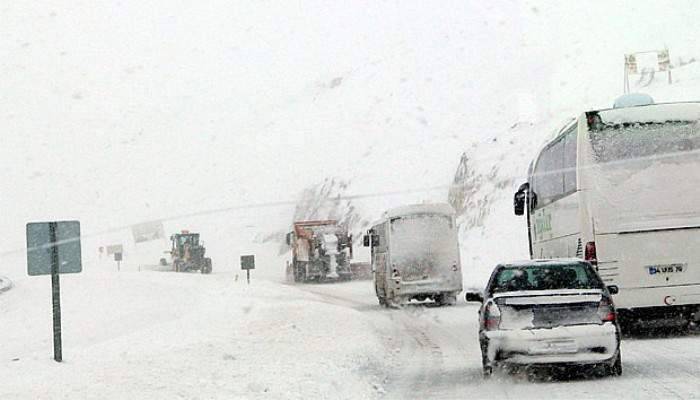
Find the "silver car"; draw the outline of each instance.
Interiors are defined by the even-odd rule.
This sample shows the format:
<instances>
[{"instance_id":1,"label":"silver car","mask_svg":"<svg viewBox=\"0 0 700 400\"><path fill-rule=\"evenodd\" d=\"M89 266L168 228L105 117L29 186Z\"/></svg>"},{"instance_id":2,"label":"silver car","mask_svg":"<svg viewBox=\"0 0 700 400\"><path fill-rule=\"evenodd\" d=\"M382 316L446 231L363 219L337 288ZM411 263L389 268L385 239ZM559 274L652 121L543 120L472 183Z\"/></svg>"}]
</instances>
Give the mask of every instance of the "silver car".
<instances>
[{"instance_id":1,"label":"silver car","mask_svg":"<svg viewBox=\"0 0 700 400\"><path fill-rule=\"evenodd\" d=\"M606 287L592 266L587 262L576 259L559 260L534 260L498 265L494 270L483 294L476 292L466 293L467 301L482 302L479 312L480 327L479 332L484 376L489 377L497 364L517 365L554 365L558 366L577 365L599 366L609 375L621 375L622 369L620 350L620 330L611 295L617 293L618 288L614 286Z\"/></svg>"}]
</instances>

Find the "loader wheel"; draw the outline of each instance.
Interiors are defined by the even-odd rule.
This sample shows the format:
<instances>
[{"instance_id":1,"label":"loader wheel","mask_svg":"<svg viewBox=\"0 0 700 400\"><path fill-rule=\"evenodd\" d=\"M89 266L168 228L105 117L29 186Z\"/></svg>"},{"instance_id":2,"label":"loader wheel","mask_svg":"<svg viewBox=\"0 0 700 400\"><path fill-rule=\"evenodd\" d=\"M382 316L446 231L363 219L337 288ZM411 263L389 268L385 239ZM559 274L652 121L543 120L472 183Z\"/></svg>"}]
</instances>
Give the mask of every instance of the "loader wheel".
<instances>
[{"instance_id":1,"label":"loader wheel","mask_svg":"<svg viewBox=\"0 0 700 400\"><path fill-rule=\"evenodd\" d=\"M212 263L210 258L205 258L204 263L204 264L201 269L201 273L204 274L208 274L212 272Z\"/></svg>"}]
</instances>

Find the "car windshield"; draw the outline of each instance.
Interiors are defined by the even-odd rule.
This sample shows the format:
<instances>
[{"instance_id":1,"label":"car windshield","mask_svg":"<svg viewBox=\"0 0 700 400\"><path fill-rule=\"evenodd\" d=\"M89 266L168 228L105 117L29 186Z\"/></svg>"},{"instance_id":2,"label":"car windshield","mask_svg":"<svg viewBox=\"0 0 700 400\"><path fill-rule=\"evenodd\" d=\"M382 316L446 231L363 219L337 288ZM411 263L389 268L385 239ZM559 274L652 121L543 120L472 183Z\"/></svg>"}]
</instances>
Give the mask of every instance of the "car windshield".
<instances>
[{"instance_id":1,"label":"car windshield","mask_svg":"<svg viewBox=\"0 0 700 400\"><path fill-rule=\"evenodd\" d=\"M493 280L491 291L497 293L515 291L551 290L568 289L599 289L604 287L602 283L590 266L583 264L567 264L563 265L549 264L532 265L517 267L508 267L500 269Z\"/></svg>"}]
</instances>

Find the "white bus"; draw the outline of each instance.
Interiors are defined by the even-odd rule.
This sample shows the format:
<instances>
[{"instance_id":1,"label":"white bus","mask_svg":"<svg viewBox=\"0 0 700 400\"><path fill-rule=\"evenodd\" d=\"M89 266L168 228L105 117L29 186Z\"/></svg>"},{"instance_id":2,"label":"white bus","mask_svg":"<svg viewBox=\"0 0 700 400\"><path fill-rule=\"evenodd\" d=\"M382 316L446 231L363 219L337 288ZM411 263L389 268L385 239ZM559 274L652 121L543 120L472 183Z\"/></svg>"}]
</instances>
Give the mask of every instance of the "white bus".
<instances>
[{"instance_id":1,"label":"white bus","mask_svg":"<svg viewBox=\"0 0 700 400\"><path fill-rule=\"evenodd\" d=\"M674 318L697 325L700 315L700 102L644 105L587 112L563 128L556 137L543 148L530 166L527 183L521 185L514 198L515 215L526 214L531 258L580 257L595 265L606 284L618 286L619 292L614 299L623 321L655 320L659 321Z\"/></svg>"},{"instance_id":2,"label":"white bus","mask_svg":"<svg viewBox=\"0 0 700 400\"><path fill-rule=\"evenodd\" d=\"M374 277L375 291L380 304L386 306L394 306L407 303L414 299L421 301L429 299L442 305L454 304L458 293L462 291L462 279L457 229L454 210L447 204L420 204L400 207L385 212L381 220L375 223L364 238L364 246L371 247L371 265Z\"/></svg>"}]
</instances>

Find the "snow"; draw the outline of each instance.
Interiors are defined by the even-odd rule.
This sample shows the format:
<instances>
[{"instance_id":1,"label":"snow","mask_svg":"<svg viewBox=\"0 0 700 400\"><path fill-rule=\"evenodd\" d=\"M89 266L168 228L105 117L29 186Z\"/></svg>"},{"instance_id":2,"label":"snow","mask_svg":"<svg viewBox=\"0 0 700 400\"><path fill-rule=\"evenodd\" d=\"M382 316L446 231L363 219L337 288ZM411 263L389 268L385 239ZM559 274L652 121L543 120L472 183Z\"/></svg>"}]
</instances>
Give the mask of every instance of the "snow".
<instances>
[{"instance_id":1,"label":"snow","mask_svg":"<svg viewBox=\"0 0 700 400\"><path fill-rule=\"evenodd\" d=\"M419 204L407 205L393 208L383 213L383 218L390 219L403 216L425 214L436 214L440 215L453 216L455 212L449 204L432 204L428 203L426 204Z\"/></svg>"},{"instance_id":2,"label":"snow","mask_svg":"<svg viewBox=\"0 0 700 400\"><path fill-rule=\"evenodd\" d=\"M599 325L562 326L546 329L524 329L487 331L486 335L489 339L488 355L492 361L499 351L517 353L506 360L510 362L517 363L577 362L586 363L607 361L613 357L617 349L617 328L611 323ZM562 350L550 349L545 344L557 341L563 343ZM594 353L590 349L597 347L606 348L603 353Z\"/></svg>"},{"instance_id":3,"label":"snow","mask_svg":"<svg viewBox=\"0 0 700 400\"><path fill-rule=\"evenodd\" d=\"M599 302L601 299L601 294L599 290L592 290L593 293L580 294L580 290L533 291L523 292L509 292L507 297L497 294L493 298L505 298L504 304L510 305L541 304L565 304L587 302Z\"/></svg>"},{"instance_id":4,"label":"snow","mask_svg":"<svg viewBox=\"0 0 700 400\"><path fill-rule=\"evenodd\" d=\"M362 193L352 205L369 221L394 206L425 201L444 201L452 171L465 150L478 180L473 207L461 218L460 240L465 287L481 289L496 263L528 256L525 220L512 215L512 196L537 149L568 119L586 110L608 108L621 91L622 54L669 45L672 60L698 56L699 16L695 1L677 2L672 8L631 0L616 2L451 2L441 7L416 3L379 2L322 4L313 2L173 4L129 1L73 5L48 0L5 5L0 11L2 74L2 166L0 269L16 286L0 295L0 398L446 398L697 397L698 354L695 336L623 341L623 378L531 384L517 376L481 381L475 305L440 308L411 307L391 313L378 308L371 283L291 287L278 284L287 257L260 239L289 227L297 192L334 174L349 184L348 194ZM51 361L49 284L46 277L26 278L24 225L28 220L79 219L83 226L84 273L63 278L65 364ZM149 271L169 246L165 241L132 244L131 224L162 219L167 234L185 229L201 233L215 270L211 276ZM673 69L673 85L660 73L646 87L632 87L662 101L697 100L700 93L700 62ZM236 280L239 254L257 254L252 286ZM113 261L98 258L97 247L117 242L126 245L121 274Z\"/></svg>"},{"instance_id":5,"label":"snow","mask_svg":"<svg viewBox=\"0 0 700 400\"><path fill-rule=\"evenodd\" d=\"M186 273L124 272L62 277L63 349L64 363L58 364L52 360L50 286L48 277L29 279L3 295L0 311L0 342L4 343L0 350L0 399L45 398L98 398L102 399L135 398L258 398L366 398L375 393L364 370L371 370L381 352L381 343L372 335L371 322L360 313L320 301L315 296L290 287L253 278L250 286L228 274L207 276Z\"/></svg>"},{"instance_id":6,"label":"snow","mask_svg":"<svg viewBox=\"0 0 700 400\"><path fill-rule=\"evenodd\" d=\"M12 288L12 281L9 280L9 278L1 276L0 277L0 293L4 292Z\"/></svg>"}]
</instances>

